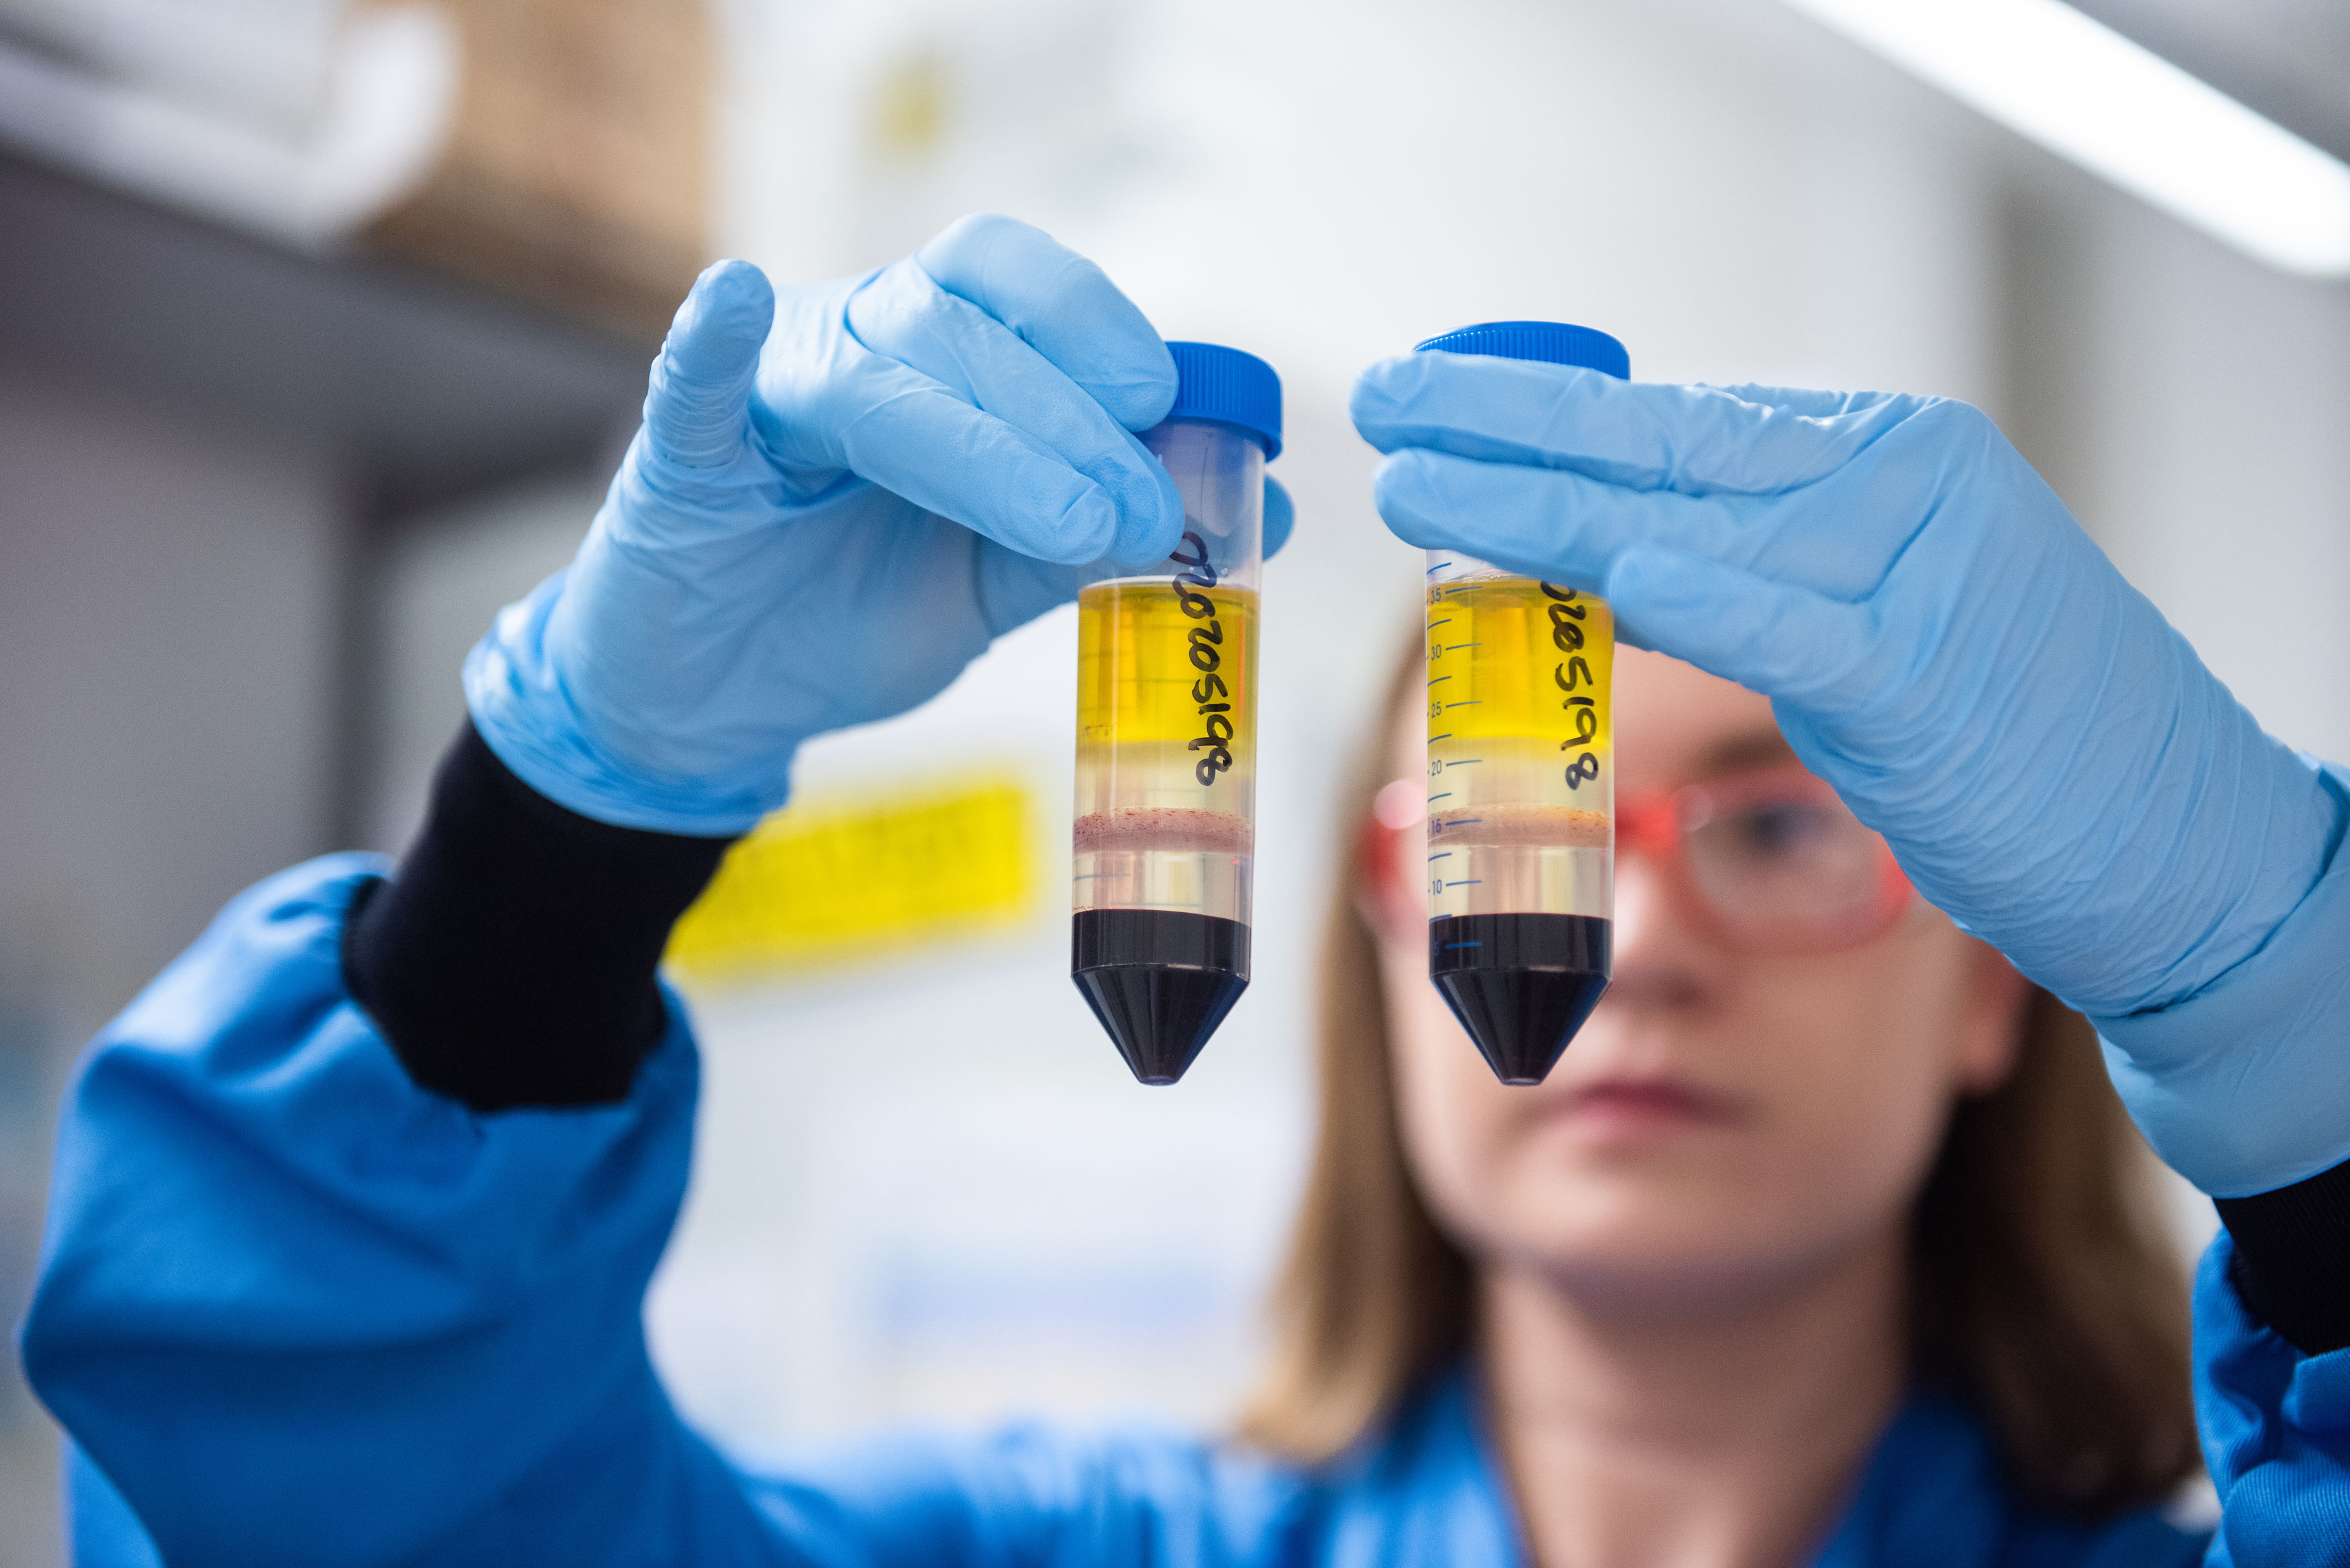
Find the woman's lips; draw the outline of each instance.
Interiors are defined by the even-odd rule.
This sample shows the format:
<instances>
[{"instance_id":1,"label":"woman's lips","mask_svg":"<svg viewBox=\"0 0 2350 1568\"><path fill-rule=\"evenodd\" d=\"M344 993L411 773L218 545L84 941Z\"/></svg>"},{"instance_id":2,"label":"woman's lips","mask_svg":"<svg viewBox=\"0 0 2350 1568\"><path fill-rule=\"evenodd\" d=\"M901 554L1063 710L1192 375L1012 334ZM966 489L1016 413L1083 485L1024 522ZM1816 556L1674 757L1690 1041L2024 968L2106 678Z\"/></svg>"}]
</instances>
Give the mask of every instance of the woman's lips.
<instances>
[{"instance_id":1,"label":"woman's lips","mask_svg":"<svg viewBox=\"0 0 2350 1568\"><path fill-rule=\"evenodd\" d=\"M1728 1125L1739 1119L1735 1106L1724 1097L1674 1082L1605 1080L1571 1091L1555 1114L1565 1123L1595 1130L1634 1131Z\"/></svg>"}]
</instances>

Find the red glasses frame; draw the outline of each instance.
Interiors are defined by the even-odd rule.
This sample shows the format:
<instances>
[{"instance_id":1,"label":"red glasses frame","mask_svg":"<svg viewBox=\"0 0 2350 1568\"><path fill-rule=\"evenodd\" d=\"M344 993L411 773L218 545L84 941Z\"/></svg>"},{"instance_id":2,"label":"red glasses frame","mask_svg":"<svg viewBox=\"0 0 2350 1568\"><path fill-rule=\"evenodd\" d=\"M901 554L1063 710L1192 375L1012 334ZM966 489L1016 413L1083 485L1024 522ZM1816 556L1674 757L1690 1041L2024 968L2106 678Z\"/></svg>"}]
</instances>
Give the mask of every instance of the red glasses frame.
<instances>
[{"instance_id":1,"label":"red glasses frame","mask_svg":"<svg viewBox=\"0 0 2350 1568\"><path fill-rule=\"evenodd\" d=\"M1708 824L1758 800L1796 800L1829 804L1848 814L1829 785L1797 764L1762 767L1617 799L1615 810L1617 850L1640 854L1654 868L1675 913L1684 923L1728 949L1762 955L1835 951L1862 945L1890 930L1917 899L1914 890L1882 838L1868 832L1873 862L1865 896L1831 912L1809 918L1780 909L1743 919L1708 896L1690 867L1687 837ZM1402 930L1407 911L1414 924L1422 919L1418 881L1405 875L1406 840L1417 837L1425 815L1425 781L1402 778L1382 789L1362 827L1357 851L1367 890L1376 896L1367 914Z\"/></svg>"}]
</instances>

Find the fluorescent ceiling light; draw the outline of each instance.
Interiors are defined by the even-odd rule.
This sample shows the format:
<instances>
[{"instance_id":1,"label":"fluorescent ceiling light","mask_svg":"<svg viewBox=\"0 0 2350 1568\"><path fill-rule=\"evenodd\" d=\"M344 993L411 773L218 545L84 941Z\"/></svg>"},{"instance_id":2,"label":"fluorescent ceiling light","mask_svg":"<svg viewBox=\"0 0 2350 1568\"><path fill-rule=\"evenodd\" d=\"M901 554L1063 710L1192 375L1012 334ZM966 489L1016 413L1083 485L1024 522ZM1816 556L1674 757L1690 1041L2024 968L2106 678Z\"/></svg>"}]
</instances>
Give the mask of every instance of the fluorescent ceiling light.
<instances>
[{"instance_id":1,"label":"fluorescent ceiling light","mask_svg":"<svg viewBox=\"0 0 2350 1568\"><path fill-rule=\"evenodd\" d=\"M1786 0L1787 4L1883 56L2017 132L2184 221L2282 270L2318 277L2350 277L2350 167L2059 0Z\"/></svg>"}]
</instances>

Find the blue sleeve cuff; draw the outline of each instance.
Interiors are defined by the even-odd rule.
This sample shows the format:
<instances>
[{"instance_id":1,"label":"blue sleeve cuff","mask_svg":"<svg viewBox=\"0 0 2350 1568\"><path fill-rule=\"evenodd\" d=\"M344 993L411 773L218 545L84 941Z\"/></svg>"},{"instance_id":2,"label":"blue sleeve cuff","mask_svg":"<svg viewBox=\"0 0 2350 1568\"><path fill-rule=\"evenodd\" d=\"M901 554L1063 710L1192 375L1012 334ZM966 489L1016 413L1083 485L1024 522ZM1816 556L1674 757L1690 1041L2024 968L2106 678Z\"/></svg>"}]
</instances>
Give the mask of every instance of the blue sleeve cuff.
<instances>
[{"instance_id":1,"label":"blue sleeve cuff","mask_svg":"<svg viewBox=\"0 0 2350 1568\"><path fill-rule=\"evenodd\" d=\"M2350 857L2340 853L2342 824L2350 815L2350 774L2324 763L2320 773L2336 805L2336 841L2323 877L2261 950L2192 997L2158 1012L2095 1020L2113 1080L2140 1128L2167 1163L2217 1199L2246 1197L2291 1186L2350 1160Z\"/></svg>"},{"instance_id":2,"label":"blue sleeve cuff","mask_svg":"<svg viewBox=\"0 0 2350 1568\"><path fill-rule=\"evenodd\" d=\"M2251 1313L2235 1284L2236 1245L2223 1235L2205 1255L2195 1282L2195 1398L2205 1460L2221 1505L2220 1545L2210 1562L2306 1568L2342 1564L2345 1511L2350 1511L2350 1353L2303 1354Z\"/></svg>"},{"instance_id":3,"label":"blue sleeve cuff","mask_svg":"<svg viewBox=\"0 0 2350 1568\"><path fill-rule=\"evenodd\" d=\"M383 862L346 855L291 869L242 896L100 1035L78 1069L65 1102L39 1280L20 1333L26 1376L108 1485L74 1494L84 1562L134 1536L121 1516L127 1508L166 1562L300 1568L328 1563L509 1563L517 1556L505 1524L520 1488L562 1492L539 1533L641 1502L644 1537L678 1542L660 1467L698 1464L655 1382L641 1339L641 1297L683 1196L689 1168L697 1064L681 1016L635 1075L633 1097L617 1106L483 1115L417 1085L344 989L339 958L346 909ZM617 1540L600 1559L562 1539L537 1555L557 1563L657 1559L652 1545Z\"/></svg>"}]
</instances>

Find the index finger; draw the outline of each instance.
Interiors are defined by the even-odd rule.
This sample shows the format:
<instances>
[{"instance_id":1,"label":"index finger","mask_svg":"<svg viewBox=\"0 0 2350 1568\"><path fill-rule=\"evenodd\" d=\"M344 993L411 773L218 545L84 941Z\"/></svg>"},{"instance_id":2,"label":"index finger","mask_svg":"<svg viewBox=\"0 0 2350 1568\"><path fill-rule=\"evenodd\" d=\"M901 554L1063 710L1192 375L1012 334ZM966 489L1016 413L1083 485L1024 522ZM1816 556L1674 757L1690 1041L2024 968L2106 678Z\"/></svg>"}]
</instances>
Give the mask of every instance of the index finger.
<instances>
[{"instance_id":1,"label":"index finger","mask_svg":"<svg viewBox=\"0 0 2350 1568\"><path fill-rule=\"evenodd\" d=\"M1165 467L1106 408L1028 343L973 304L942 290L916 264L896 263L851 294L846 317L851 334L868 349L907 366L1056 452L1070 466L1102 486L1116 500L1123 521L1113 553L1128 559L1150 559L1173 547L1181 529L1182 502Z\"/></svg>"},{"instance_id":2,"label":"index finger","mask_svg":"<svg viewBox=\"0 0 2350 1568\"><path fill-rule=\"evenodd\" d=\"M1358 431L1383 452L1418 446L1477 460L1565 470L1635 490L1671 490L1689 494L1773 494L1811 483L1843 466L1916 410L1920 400L1884 394L1813 394L1772 402L1769 389L1630 382L1586 368L1428 350L1378 362L1358 378L1350 407Z\"/></svg>"},{"instance_id":3,"label":"index finger","mask_svg":"<svg viewBox=\"0 0 2350 1568\"><path fill-rule=\"evenodd\" d=\"M1174 400L1178 380L1171 358L1152 325L1096 265L1056 243L1041 230L997 214L972 214L957 221L916 252L915 261L941 288L971 303L1007 327L1097 401L1129 431L1148 430L1164 419Z\"/></svg>"}]
</instances>

